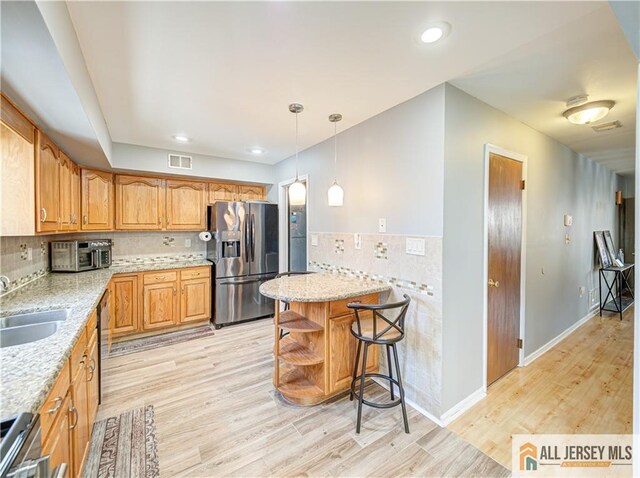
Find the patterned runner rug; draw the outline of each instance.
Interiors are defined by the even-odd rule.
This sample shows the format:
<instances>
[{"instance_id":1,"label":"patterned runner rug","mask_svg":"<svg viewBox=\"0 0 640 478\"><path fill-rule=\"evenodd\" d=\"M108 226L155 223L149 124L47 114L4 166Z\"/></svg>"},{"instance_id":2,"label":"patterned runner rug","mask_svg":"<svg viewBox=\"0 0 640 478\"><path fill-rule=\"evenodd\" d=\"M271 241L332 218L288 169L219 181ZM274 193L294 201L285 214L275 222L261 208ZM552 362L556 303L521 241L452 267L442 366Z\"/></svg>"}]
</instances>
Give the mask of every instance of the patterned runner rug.
<instances>
[{"instance_id":1,"label":"patterned runner rug","mask_svg":"<svg viewBox=\"0 0 640 478\"><path fill-rule=\"evenodd\" d=\"M95 423L90 447L83 474L84 478L118 478L122 477L141 478L159 478L159 468L153 406L149 405Z\"/></svg>"},{"instance_id":2,"label":"patterned runner rug","mask_svg":"<svg viewBox=\"0 0 640 478\"><path fill-rule=\"evenodd\" d=\"M115 343L112 346L108 357L115 357L152 349L209 336L214 334L214 329L212 325L207 324L202 326L170 333Z\"/></svg>"}]
</instances>

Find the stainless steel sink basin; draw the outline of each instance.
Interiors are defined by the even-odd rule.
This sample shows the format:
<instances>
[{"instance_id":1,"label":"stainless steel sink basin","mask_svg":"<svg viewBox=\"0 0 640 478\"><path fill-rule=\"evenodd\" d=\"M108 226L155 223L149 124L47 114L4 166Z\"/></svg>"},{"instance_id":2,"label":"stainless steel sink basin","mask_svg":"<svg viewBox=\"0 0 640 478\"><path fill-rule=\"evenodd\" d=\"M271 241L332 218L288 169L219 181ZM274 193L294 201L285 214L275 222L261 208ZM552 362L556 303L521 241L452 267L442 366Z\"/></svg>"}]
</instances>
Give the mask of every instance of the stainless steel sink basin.
<instances>
[{"instance_id":1,"label":"stainless steel sink basin","mask_svg":"<svg viewBox=\"0 0 640 478\"><path fill-rule=\"evenodd\" d=\"M0 329L0 348L9 347L34 342L48 337L54 334L64 322L57 319L57 321L44 322L28 325L17 326Z\"/></svg>"},{"instance_id":2,"label":"stainless steel sink basin","mask_svg":"<svg viewBox=\"0 0 640 478\"><path fill-rule=\"evenodd\" d=\"M69 315L69 309L55 309L57 310L52 310L9 316L0 318L0 329L44 323L45 322L61 322L66 320Z\"/></svg>"}]
</instances>

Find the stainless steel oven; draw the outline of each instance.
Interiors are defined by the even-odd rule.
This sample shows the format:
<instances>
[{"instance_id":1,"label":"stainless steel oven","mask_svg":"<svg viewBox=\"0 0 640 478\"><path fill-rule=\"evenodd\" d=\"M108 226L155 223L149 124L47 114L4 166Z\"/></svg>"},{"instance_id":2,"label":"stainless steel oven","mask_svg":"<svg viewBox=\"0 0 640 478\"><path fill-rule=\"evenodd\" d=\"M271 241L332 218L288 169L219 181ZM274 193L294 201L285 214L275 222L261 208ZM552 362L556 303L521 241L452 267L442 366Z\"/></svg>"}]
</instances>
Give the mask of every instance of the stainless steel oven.
<instances>
[{"instance_id":1,"label":"stainless steel oven","mask_svg":"<svg viewBox=\"0 0 640 478\"><path fill-rule=\"evenodd\" d=\"M76 272L109 267L112 261L111 250L112 252L112 243L110 239L99 239L101 240L71 241L55 241L51 242L51 269L55 272Z\"/></svg>"}]
</instances>

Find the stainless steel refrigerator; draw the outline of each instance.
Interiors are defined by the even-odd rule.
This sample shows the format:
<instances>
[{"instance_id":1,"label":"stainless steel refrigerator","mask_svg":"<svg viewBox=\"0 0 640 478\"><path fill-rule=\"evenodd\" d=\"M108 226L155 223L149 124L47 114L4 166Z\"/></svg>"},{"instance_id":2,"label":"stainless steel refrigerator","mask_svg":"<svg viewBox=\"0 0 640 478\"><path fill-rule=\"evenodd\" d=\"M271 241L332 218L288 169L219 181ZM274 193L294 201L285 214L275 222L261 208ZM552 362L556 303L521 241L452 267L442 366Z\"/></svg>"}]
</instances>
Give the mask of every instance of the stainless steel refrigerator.
<instances>
[{"instance_id":1,"label":"stainless steel refrigerator","mask_svg":"<svg viewBox=\"0 0 640 478\"><path fill-rule=\"evenodd\" d=\"M208 223L213 239L207 243L207 258L215 264L215 278L213 290L214 320L215 327L253 319L272 316L276 310L274 301L261 295L258 287L264 282L274 278L278 271L278 205L261 202L218 202L208 208Z\"/></svg>"}]
</instances>

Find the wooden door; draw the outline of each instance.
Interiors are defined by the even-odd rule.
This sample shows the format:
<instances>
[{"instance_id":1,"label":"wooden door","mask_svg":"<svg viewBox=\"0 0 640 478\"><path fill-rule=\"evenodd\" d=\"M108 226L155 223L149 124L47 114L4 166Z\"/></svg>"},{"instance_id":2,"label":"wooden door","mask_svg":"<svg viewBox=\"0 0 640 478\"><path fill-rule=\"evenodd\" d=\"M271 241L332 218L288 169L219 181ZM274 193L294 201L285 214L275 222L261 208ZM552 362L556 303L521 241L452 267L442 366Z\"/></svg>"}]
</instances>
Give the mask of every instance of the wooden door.
<instances>
[{"instance_id":1,"label":"wooden door","mask_svg":"<svg viewBox=\"0 0 640 478\"><path fill-rule=\"evenodd\" d=\"M213 204L217 201L236 201L238 196L238 186L234 184L222 183L209 183L209 204Z\"/></svg>"},{"instance_id":2,"label":"wooden door","mask_svg":"<svg viewBox=\"0 0 640 478\"><path fill-rule=\"evenodd\" d=\"M193 230L197 231L206 229L206 218L207 190L206 183L171 180L166 180L166 229L171 230Z\"/></svg>"},{"instance_id":3,"label":"wooden door","mask_svg":"<svg viewBox=\"0 0 640 478\"><path fill-rule=\"evenodd\" d=\"M177 296L177 282L166 282L162 283L145 285L143 289L143 324L144 330L152 330L178 324L178 308L179 304Z\"/></svg>"},{"instance_id":4,"label":"wooden door","mask_svg":"<svg viewBox=\"0 0 640 478\"><path fill-rule=\"evenodd\" d=\"M114 301L112 311L112 317L110 317L110 330L113 337L124 335L136 332L140 330L139 309L139 275L116 275L112 280L112 290Z\"/></svg>"},{"instance_id":5,"label":"wooden door","mask_svg":"<svg viewBox=\"0 0 640 478\"><path fill-rule=\"evenodd\" d=\"M88 427L89 431L91 431L96 418L99 402L99 369L98 356L97 333L96 338L90 342L88 347L87 382L87 405Z\"/></svg>"},{"instance_id":6,"label":"wooden door","mask_svg":"<svg viewBox=\"0 0 640 478\"><path fill-rule=\"evenodd\" d=\"M71 218L70 231L78 231L80 228L80 194L81 188L80 169L78 165L72 162L70 182L70 214Z\"/></svg>"},{"instance_id":7,"label":"wooden door","mask_svg":"<svg viewBox=\"0 0 640 478\"><path fill-rule=\"evenodd\" d=\"M59 213L60 219L59 230L64 231L70 231L72 228L72 205L72 174L73 164L69 157L64 152L59 151L60 160L59 175Z\"/></svg>"},{"instance_id":8,"label":"wooden door","mask_svg":"<svg viewBox=\"0 0 640 478\"><path fill-rule=\"evenodd\" d=\"M37 145L36 150L36 206L37 228L37 232L48 232L57 231L59 226L60 216L59 202L60 184L60 170L59 151L55 144L45 135L41 131L36 130Z\"/></svg>"},{"instance_id":9,"label":"wooden door","mask_svg":"<svg viewBox=\"0 0 640 478\"><path fill-rule=\"evenodd\" d=\"M165 208L164 180L153 178L116 175L116 229L125 230L162 230L164 226Z\"/></svg>"},{"instance_id":10,"label":"wooden door","mask_svg":"<svg viewBox=\"0 0 640 478\"><path fill-rule=\"evenodd\" d=\"M491 153L489 159L488 224L488 288L487 383L491 384L517 366L519 361L521 261L522 205L522 162Z\"/></svg>"},{"instance_id":11,"label":"wooden door","mask_svg":"<svg viewBox=\"0 0 640 478\"><path fill-rule=\"evenodd\" d=\"M245 201L252 200L265 200L265 190L264 186L250 185L239 185L238 188L238 192L239 200Z\"/></svg>"},{"instance_id":12,"label":"wooden door","mask_svg":"<svg viewBox=\"0 0 640 478\"><path fill-rule=\"evenodd\" d=\"M70 423L72 444L72 472L71 476L81 476L82 467L85 459L89 444L89 439L90 431L88 425L88 404L86 368L83 366L78 369L72 383L72 387ZM85 361L87 360L85 355Z\"/></svg>"},{"instance_id":13,"label":"wooden door","mask_svg":"<svg viewBox=\"0 0 640 478\"><path fill-rule=\"evenodd\" d=\"M30 212L35 210L35 180L34 169L35 147L35 128L4 96L0 96L0 179L2 183L0 189L0 204L5 205L0 216L0 236L19 236L34 235L35 229L34 215ZM8 207L11 203L21 207Z\"/></svg>"},{"instance_id":14,"label":"wooden door","mask_svg":"<svg viewBox=\"0 0 640 478\"><path fill-rule=\"evenodd\" d=\"M82 230L113 230L114 203L113 184L113 174L106 172L82 169L81 176L82 180L81 197Z\"/></svg>"},{"instance_id":15,"label":"wooden door","mask_svg":"<svg viewBox=\"0 0 640 478\"><path fill-rule=\"evenodd\" d=\"M43 456L49 455L49 464L52 469L63 463L71 467L72 461L70 431L70 394L67 393L61 405L62 412L58 414L57 420L53 424L50 433L43 444L42 451ZM73 477L71 470L69 475Z\"/></svg>"},{"instance_id":16,"label":"wooden door","mask_svg":"<svg viewBox=\"0 0 640 478\"><path fill-rule=\"evenodd\" d=\"M206 320L211 317L211 283L209 278L204 278L200 279L194 279L182 281L181 288L180 323L186 323L194 321Z\"/></svg>"}]
</instances>

